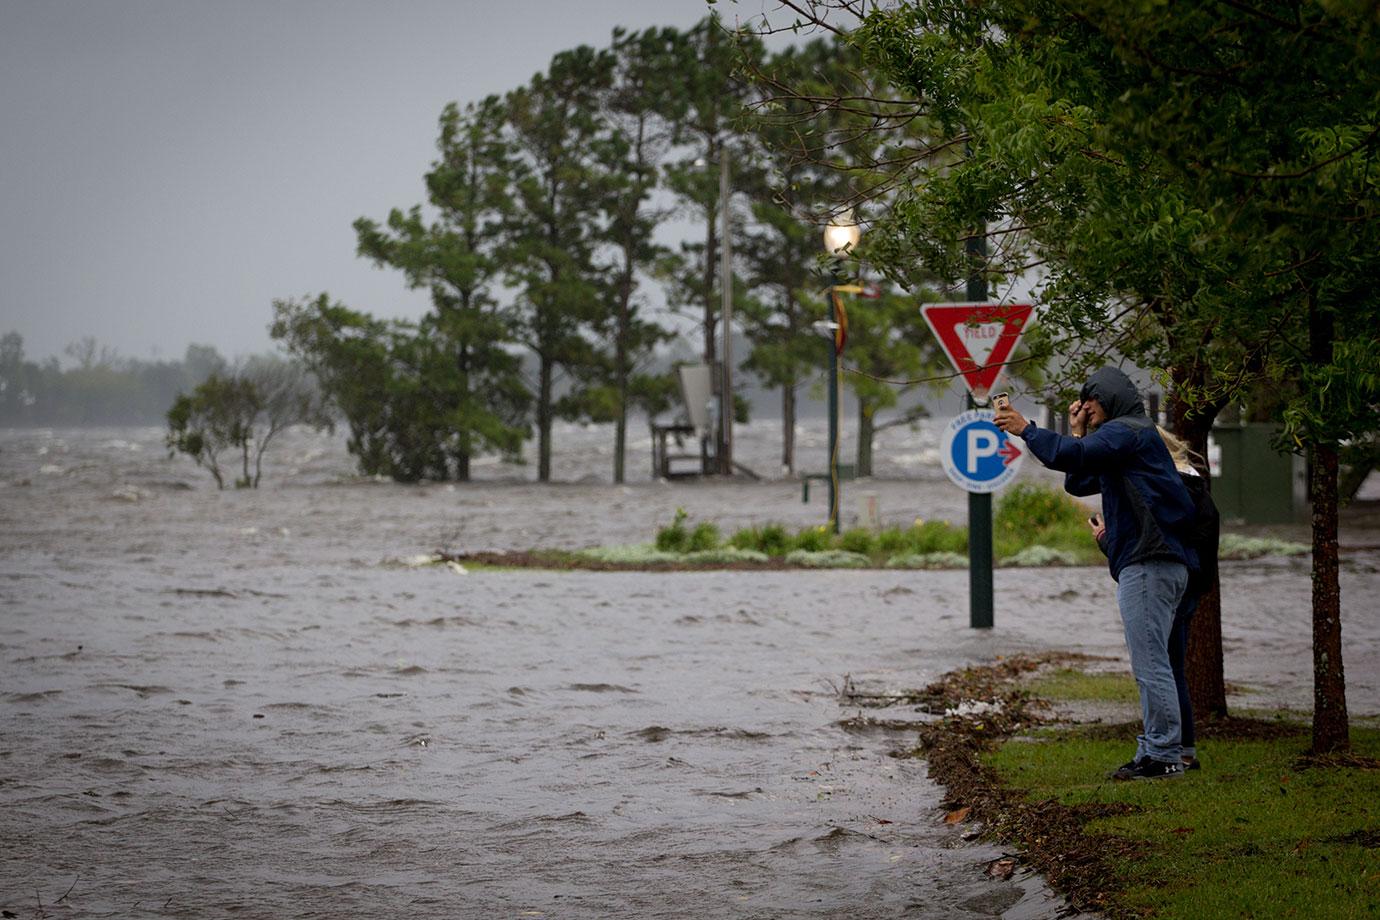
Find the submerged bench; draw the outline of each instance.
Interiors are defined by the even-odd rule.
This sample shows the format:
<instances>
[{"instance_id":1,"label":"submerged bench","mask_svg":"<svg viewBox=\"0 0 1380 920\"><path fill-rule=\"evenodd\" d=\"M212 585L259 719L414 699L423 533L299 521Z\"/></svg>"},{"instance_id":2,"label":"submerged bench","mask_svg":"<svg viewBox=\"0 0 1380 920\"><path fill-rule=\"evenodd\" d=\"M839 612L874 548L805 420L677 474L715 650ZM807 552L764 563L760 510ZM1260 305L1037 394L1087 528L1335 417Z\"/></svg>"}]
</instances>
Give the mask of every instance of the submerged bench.
<instances>
[{"instance_id":1,"label":"submerged bench","mask_svg":"<svg viewBox=\"0 0 1380 920\"><path fill-rule=\"evenodd\" d=\"M807 473L802 476L802 503L808 503L810 499L810 480L818 480L827 485L830 481L830 475L827 471L822 473ZM839 464L837 468L838 479L842 481L855 479L855 466L851 464Z\"/></svg>"}]
</instances>

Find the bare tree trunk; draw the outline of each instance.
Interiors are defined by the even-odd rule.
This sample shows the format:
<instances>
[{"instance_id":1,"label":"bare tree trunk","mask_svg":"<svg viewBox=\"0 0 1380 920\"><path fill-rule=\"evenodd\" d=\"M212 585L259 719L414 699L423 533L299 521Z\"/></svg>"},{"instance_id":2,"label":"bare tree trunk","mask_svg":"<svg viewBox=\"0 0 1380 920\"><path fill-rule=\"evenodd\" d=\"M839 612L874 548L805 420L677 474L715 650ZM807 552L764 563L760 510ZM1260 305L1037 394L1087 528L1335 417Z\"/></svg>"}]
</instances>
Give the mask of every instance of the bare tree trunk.
<instances>
[{"instance_id":1,"label":"bare tree trunk","mask_svg":"<svg viewBox=\"0 0 1380 920\"><path fill-rule=\"evenodd\" d=\"M471 443L470 433L466 431L461 433L461 445L455 457L456 465L456 480L462 482L470 481ZM469 377L469 346L463 343L459 347L457 358L462 404L468 404L470 398ZM466 306L468 306L468 296L466 296Z\"/></svg>"},{"instance_id":2,"label":"bare tree trunk","mask_svg":"<svg viewBox=\"0 0 1380 920\"><path fill-rule=\"evenodd\" d=\"M625 482L625 461L629 375L628 361L629 339L631 335L631 315L630 304L632 289L631 241L624 241L625 262L623 277L620 284L615 350L615 370L618 399L615 423L615 443L613 480L616 485Z\"/></svg>"},{"instance_id":3,"label":"bare tree trunk","mask_svg":"<svg viewBox=\"0 0 1380 920\"><path fill-rule=\"evenodd\" d=\"M544 483L550 481L551 467L552 396L553 380L553 369L551 361L546 356L540 356L539 361L538 423L539 451L538 480Z\"/></svg>"},{"instance_id":4,"label":"bare tree trunk","mask_svg":"<svg viewBox=\"0 0 1380 920\"><path fill-rule=\"evenodd\" d=\"M794 475L794 461L796 414L796 398L794 381L790 381L782 386L782 465L787 475Z\"/></svg>"},{"instance_id":5,"label":"bare tree trunk","mask_svg":"<svg viewBox=\"0 0 1380 920\"><path fill-rule=\"evenodd\" d=\"M716 264L718 260L717 208L707 210L705 256L703 287L704 299L704 362L713 370L716 359L717 313L714 294L716 274Z\"/></svg>"},{"instance_id":6,"label":"bare tree trunk","mask_svg":"<svg viewBox=\"0 0 1380 920\"><path fill-rule=\"evenodd\" d=\"M875 417L875 408L864 400L859 399L859 427L857 453L857 468L855 473L857 477L870 477L872 473L872 464Z\"/></svg>"},{"instance_id":7,"label":"bare tree trunk","mask_svg":"<svg viewBox=\"0 0 1380 920\"><path fill-rule=\"evenodd\" d=\"M616 485L625 483L626 467L627 418L628 414L627 408L628 390L626 379L620 381L619 388L619 402L615 424L615 450L613 480Z\"/></svg>"},{"instance_id":8,"label":"bare tree trunk","mask_svg":"<svg viewBox=\"0 0 1380 920\"><path fill-rule=\"evenodd\" d=\"M1220 586L1215 578L1210 588L1199 600L1197 609L1189 625L1185 670L1185 676L1195 712L1220 717L1227 716L1221 619ZM1168 395L1167 414L1170 429L1188 443L1191 449L1201 457L1207 457L1207 439L1217 412L1213 406L1188 407L1179 395L1181 385L1186 388L1201 387L1205 372L1200 364L1189 368L1174 368L1175 386ZM1211 490L1211 477L1209 469L1201 468L1207 487Z\"/></svg>"},{"instance_id":9,"label":"bare tree trunk","mask_svg":"<svg viewBox=\"0 0 1380 920\"><path fill-rule=\"evenodd\" d=\"M1312 446L1309 478L1312 509L1312 602L1314 685L1314 705L1312 753L1319 754L1349 749L1349 731L1341 641L1337 498L1338 474L1338 454L1335 445L1323 443ZM1316 368L1330 363L1333 356L1334 323L1332 314L1321 309L1310 299L1309 310L1310 361Z\"/></svg>"},{"instance_id":10,"label":"bare tree trunk","mask_svg":"<svg viewBox=\"0 0 1380 920\"><path fill-rule=\"evenodd\" d=\"M1338 567L1337 514L1337 484L1338 462L1336 449L1318 445L1312 452L1310 490L1313 507L1312 521L1313 551L1312 581L1313 615L1314 710L1312 751L1319 754L1349 749L1349 727L1342 656Z\"/></svg>"}]
</instances>

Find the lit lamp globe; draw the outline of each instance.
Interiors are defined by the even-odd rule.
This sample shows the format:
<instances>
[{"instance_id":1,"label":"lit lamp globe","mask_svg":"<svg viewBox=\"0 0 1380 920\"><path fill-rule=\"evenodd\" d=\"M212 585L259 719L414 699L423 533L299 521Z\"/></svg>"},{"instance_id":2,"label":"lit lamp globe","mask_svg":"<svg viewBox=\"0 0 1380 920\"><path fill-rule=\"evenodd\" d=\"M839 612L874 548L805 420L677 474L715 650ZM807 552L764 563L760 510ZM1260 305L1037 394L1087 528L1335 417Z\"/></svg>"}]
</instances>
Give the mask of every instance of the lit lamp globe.
<instances>
[{"instance_id":1,"label":"lit lamp globe","mask_svg":"<svg viewBox=\"0 0 1380 920\"><path fill-rule=\"evenodd\" d=\"M824 239L826 251L832 255L838 256L856 247L860 239L862 229L854 222L851 211L842 214L832 219L824 231Z\"/></svg>"}]
</instances>

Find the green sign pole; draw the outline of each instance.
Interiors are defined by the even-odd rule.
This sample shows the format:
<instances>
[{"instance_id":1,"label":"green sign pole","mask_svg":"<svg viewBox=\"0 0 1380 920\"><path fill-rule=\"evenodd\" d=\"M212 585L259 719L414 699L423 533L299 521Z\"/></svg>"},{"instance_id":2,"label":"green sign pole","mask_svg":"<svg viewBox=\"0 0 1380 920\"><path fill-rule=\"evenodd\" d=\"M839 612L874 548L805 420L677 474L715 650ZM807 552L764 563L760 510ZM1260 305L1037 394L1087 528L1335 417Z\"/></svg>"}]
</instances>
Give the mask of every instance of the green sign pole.
<instances>
[{"instance_id":1,"label":"green sign pole","mask_svg":"<svg viewBox=\"0 0 1380 920\"><path fill-rule=\"evenodd\" d=\"M991 493L969 492L970 621L970 627L976 629L991 629L994 624L992 511ZM973 269L967 285L967 297L970 302L986 302L988 294L984 270L986 257L985 224L980 224L965 246ZM978 407L970 392L967 400L969 409Z\"/></svg>"},{"instance_id":2,"label":"green sign pole","mask_svg":"<svg viewBox=\"0 0 1380 920\"><path fill-rule=\"evenodd\" d=\"M994 624L992 493L968 492L970 581L970 628L991 629ZM968 399L969 408L977 408L976 404L970 395Z\"/></svg>"}]
</instances>

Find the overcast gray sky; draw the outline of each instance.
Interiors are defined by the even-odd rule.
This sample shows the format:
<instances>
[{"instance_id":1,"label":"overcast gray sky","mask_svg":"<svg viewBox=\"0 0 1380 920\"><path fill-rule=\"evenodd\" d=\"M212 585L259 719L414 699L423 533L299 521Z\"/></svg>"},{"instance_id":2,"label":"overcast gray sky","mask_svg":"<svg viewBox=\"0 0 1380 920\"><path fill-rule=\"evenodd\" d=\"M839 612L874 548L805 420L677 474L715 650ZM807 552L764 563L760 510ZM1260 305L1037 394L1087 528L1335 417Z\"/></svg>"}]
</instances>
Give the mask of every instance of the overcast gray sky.
<instances>
[{"instance_id":1,"label":"overcast gray sky","mask_svg":"<svg viewBox=\"0 0 1380 920\"><path fill-rule=\"evenodd\" d=\"M401 276L357 258L351 221L422 201L422 176L433 158L437 116L448 100L470 101L516 87L544 68L554 53L581 44L607 45L613 27L688 26L707 13L704 0L175 0L0 0L0 332L19 331L30 359L56 354L84 334L133 357L180 357L188 342L212 343L230 357L267 349L272 299L327 291L350 306L386 316L420 316L426 295L404 290ZM763 8L755 0L728 7L728 15L746 16Z\"/></svg>"}]
</instances>

